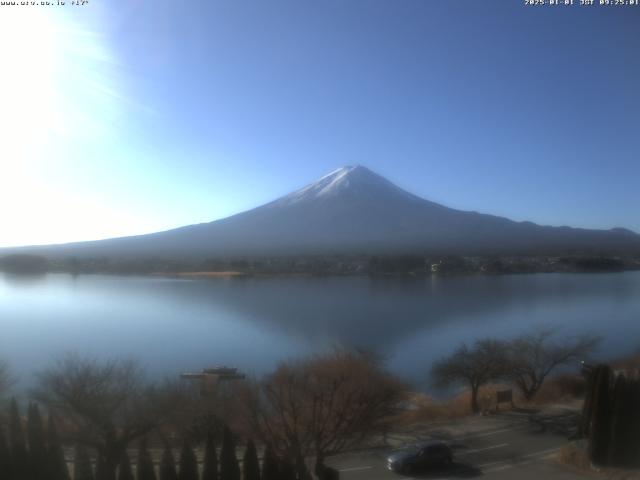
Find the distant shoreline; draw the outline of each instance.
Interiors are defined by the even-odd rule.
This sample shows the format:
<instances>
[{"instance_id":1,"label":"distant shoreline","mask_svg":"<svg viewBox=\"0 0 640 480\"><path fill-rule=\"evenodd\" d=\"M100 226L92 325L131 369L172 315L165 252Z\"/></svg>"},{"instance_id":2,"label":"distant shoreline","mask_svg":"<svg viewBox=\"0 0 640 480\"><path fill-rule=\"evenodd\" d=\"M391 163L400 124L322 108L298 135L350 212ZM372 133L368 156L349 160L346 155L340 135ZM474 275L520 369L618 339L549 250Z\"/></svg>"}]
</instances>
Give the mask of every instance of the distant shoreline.
<instances>
[{"instance_id":1,"label":"distant shoreline","mask_svg":"<svg viewBox=\"0 0 640 480\"><path fill-rule=\"evenodd\" d=\"M458 277L481 276L491 277L505 275L559 274L596 274L619 273L640 271L640 268L597 270L592 271L578 270L537 271L499 272L483 272L477 271L437 273L422 272L418 273L413 272L399 273L310 273L292 272L256 273L232 271L228 272L157 272L132 274L134 275L154 277L177 278L205 279L220 278L304 278L345 277L395 278ZM119 273L107 272L93 272L111 275L124 275ZM50 272L54 273L70 273L68 272Z\"/></svg>"},{"instance_id":2,"label":"distant shoreline","mask_svg":"<svg viewBox=\"0 0 640 480\"><path fill-rule=\"evenodd\" d=\"M183 271L181 272L157 272L134 274L135 275L155 277L176 278L208 279L213 278L259 278L282 277L308 277L345 276L364 276L367 274L337 274L331 275L307 273L295 272L289 273L285 272L273 273L245 272L237 271ZM105 274L111 274L107 272L101 272Z\"/></svg>"},{"instance_id":3,"label":"distant shoreline","mask_svg":"<svg viewBox=\"0 0 640 480\"><path fill-rule=\"evenodd\" d=\"M174 277L201 278L218 278L220 277L225 278L232 277L247 276L248 274L244 272L234 271L187 271L183 272L152 272L147 275L151 276Z\"/></svg>"},{"instance_id":4,"label":"distant shoreline","mask_svg":"<svg viewBox=\"0 0 640 480\"><path fill-rule=\"evenodd\" d=\"M561 256L431 256L419 254L373 255L332 255L261 257L223 257L204 259L146 258L51 258L29 255L11 255L0 258L0 271L17 274L35 274L49 272L64 272L72 274L106 274L185 278L288 277L367 276L374 277L407 277L560 273L607 273L640 270L640 256L571 255Z\"/></svg>"},{"instance_id":5,"label":"distant shoreline","mask_svg":"<svg viewBox=\"0 0 640 480\"><path fill-rule=\"evenodd\" d=\"M512 275L557 274L603 274L633 272L640 271L640 268L628 268L626 269L596 270L591 271L579 270L561 270L502 272L484 272L478 271L434 273L429 272L381 273L319 273L285 272L257 273L234 271L221 271L147 272L84 271L78 272L63 270L49 270L38 272L6 272L0 269L0 273L8 273L14 275L39 275L50 274L88 275L131 276L147 278L187 279L196 280L258 278L266 279L271 278L318 278L341 277L364 277L382 279L435 278L449 278L479 276L492 277Z\"/></svg>"}]
</instances>

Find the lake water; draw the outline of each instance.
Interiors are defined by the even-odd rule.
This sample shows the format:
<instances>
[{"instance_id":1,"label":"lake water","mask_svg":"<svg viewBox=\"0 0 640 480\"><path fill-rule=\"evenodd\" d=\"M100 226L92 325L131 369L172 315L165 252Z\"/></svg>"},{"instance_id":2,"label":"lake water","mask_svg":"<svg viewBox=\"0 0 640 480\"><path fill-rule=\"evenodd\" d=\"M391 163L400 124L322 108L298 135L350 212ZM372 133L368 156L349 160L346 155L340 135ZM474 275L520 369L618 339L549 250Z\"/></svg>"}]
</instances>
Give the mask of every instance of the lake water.
<instances>
[{"instance_id":1,"label":"lake water","mask_svg":"<svg viewBox=\"0 0 640 480\"><path fill-rule=\"evenodd\" d=\"M640 271L608 274L540 274L528 275L404 278L341 277L337 278L222 278L202 280L91 275L50 274L38 277L0 276L0 358L7 359L24 386L31 381L33 372L47 366L57 356L69 351L101 357L128 356L138 358L153 375L174 374L218 364L233 365L252 375L272 370L280 360L322 351L337 343L374 349L387 357L389 368L424 387L431 361L451 352L459 343L487 336L506 337L548 326L558 327L561 335L574 335L587 332L604 336L598 355L604 357L625 354L640 349Z\"/></svg>"}]
</instances>

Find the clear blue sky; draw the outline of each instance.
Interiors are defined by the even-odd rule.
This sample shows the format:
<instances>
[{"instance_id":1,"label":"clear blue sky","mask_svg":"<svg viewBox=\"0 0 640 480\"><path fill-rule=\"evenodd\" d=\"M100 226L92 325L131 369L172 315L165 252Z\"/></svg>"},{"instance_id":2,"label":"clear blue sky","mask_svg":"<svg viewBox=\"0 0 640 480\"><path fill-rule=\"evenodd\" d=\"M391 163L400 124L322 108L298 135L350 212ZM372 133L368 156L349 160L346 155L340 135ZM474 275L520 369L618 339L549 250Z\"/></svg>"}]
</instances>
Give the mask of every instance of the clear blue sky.
<instances>
[{"instance_id":1,"label":"clear blue sky","mask_svg":"<svg viewBox=\"0 0 640 480\"><path fill-rule=\"evenodd\" d=\"M1 163L0 213L3 223L0 245L49 243L142 233L221 218L266 202L345 164L364 164L411 192L456 208L476 210L544 224L608 228L621 225L640 232L640 7L525 7L521 1L349 0L192 0L92 0L85 7L0 7L0 50L5 65L0 84L0 147Z\"/></svg>"}]
</instances>

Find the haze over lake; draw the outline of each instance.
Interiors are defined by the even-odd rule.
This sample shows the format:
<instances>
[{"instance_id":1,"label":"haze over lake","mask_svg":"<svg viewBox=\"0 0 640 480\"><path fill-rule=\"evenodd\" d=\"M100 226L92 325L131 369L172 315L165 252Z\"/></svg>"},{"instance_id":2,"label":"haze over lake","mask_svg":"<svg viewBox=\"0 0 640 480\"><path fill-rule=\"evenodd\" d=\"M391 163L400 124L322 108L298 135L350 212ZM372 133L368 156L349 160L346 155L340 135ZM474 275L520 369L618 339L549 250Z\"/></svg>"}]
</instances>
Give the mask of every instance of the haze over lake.
<instances>
[{"instance_id":1,"label":"haze over lake","mask_svg":"<svg viewBox=\"0 0 640 480\"><path fill-rule=\"evenodd\" d=\"M425 387L426 373L433 360L449 353L461 342L487 336L509 336L547 326L557 326L563 335L594 333L605 337L597 356L619 356L640 348L640 272L602 274L555 274L398 278L342 277L312 278L300 277L188 279L52 274L32 277L0 275L0 351L24 385L29 383L31 372L48 366L54 357L68 351L104 357L135 356L153 375L173 374L219 364L235 365L251 375L270 371L280 360L317 352L338 344L371 348L387 357L390 369Z\"/></svg>"}]
</instances>

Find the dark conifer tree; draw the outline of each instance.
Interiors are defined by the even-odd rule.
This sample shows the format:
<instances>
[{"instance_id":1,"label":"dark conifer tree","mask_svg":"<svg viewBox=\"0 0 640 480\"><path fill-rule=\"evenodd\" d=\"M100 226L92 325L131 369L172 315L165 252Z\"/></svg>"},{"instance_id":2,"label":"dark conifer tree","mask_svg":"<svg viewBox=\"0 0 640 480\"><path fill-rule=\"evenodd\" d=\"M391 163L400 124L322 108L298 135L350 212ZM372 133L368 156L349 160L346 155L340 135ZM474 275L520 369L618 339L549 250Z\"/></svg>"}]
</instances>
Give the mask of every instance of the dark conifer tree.
<instances>
[{"instance_id":1,"label":"dark conifer tree","mask_svg":"<svg viewBox=\"0 0 640 480\"><path fill-rule=\"evenodd\" d=\"M48 438L47 461L48 476L45 478L48 480L69 480L70 477L62 445L59 438L58 432L56 427L54 415L50 412L48 419Z\"/></svg>"},{"instance_id":2,"label":"dark conifer tree","mask_svg":"<svg viewBox=\"0 0 640 480\"><path fill-rule=\"evenodd\" d=\"M593 391L592 410L592 416L590 429L589 448L590 457L593 463L597 465L606 465L609 455L611 428L611 393L612 373L610 367L606 365L597 366Z\"/></svg>"},{"instance_id":3,"label":"dark conifer tree","mask_svg":"<svg viewBox=\"0 0 640 480\"><path fill-rule=\"evenodd\" d=\"M243 460L243 480L260 480L260 471L257 453L255 445L253 441L249 440L246 448Z\"/></svg>"},{"instance_id":4,"label":"dark conifer tree","mask_svg":"<svg viewBox=\"0 0 640 480\"><path fill-rule=\"evenodd\" d=\"M635 413L629 420L630 424L630 429L633 433L633 440L630 445L631 453L633 453L633 458L631 464L632 467L637 469L640 468L640 415L637 414L637 406L640 405L640 379L636 378L631 384L629 390L629 401L632 406Z\"/></svg>"},{"instance_id":5,"label":"dark conifer tree","mask_svg":"<svg viewBox=\"0 0 640 480\"><path fill-rule=\"evenodd\" d=\"M611 445L609 449L609 464L614 466L625 467L633 467L637 458L637 453L640 449L638 445L640 442L640 431L635 431L634 419L637 415L638 407L639 403L636 403L634 382L638 382L632 377L628 379L624 373L619 373L616 377L612 394L611 408L612 412L611 439Z\"/></svg>"},{"instance_id":6,"label":"dark conifer tree","mask_svg":"<svg viewBox=\"0 0 640 480\"><path fill-rule=\"evenodd\" d=\"M174 458L173 453L168 443L167 443L163 452L161 459L159 476L161 480L177 480L178 478L175 462Z\"/></svg>"},{"instance_id":7,"label":"dark conifer tree","mask_svg":"<svg viewBox=\"0 0 640 480\"><path fill-rule=\"evenodd\" d=\"M10 434L10 448L12 459L12 468L13 480L31 480L31 471L28 453L26 446L24 433L17 403L14 397L11 403Z\"/></svg>"},{"instance_id":8,"label":"dark conifer tree","mask_svg":"<svg viewBox=\"0 0 640 480\"><path fill-rule=\"evenodd\" d=\"M0 479L12 480L11 467L11 455L8 443L7 443L4 431L0 428Z\"/></svg>"},{"instance_id":9,"label":"dark conifer tree","mask_svg":"<svg viewBox=\"0 0 640 480\"><path fill-rule=\"evenodd\" d=\"M108 480L107 465L104 457L97 451L95 470L95 480Z\"/></svg>"},{"instance_id":10,"label":"dark conifer tree","mask_svg":"<svg viewBox=\"0 0 640 480\"><path fill-rule=\"evenodd\" d=\"M126 450L125 450L121 458L118 468L118 480L135 480L133 473L129 456Z\"/></svg>"},{"instance_id":11,"label":"dark conifer tree","mask_svg":"<svg viewBox=\"0 0 640 480\"><path fill-rule=\"evenodd\" d=\"M620 458L624 452L624 446L619 442L622 436L621 434L625 426L630 422L624 420L622 413L622 402L624 398L624 392L626 388L626 380L624 375L618 375L613 377L613 387L611 391L611 422L610 441L611 445L608 452L607 464L614 466L623 466Z\"/></svg>"},{"instance_id":12,"label":"dark conifer tree","mask_svg":"<svg viewBox=\"0 0 640 480\"><path fill-rule=\"evenodd\" d=\"M38 406L33 403L28 404L27 423L27 434L29 457L31 468L31 478L34 480L45 480L47 475L48 468L47 461L47 450L43 423Z\"/></svg>"},{"instance_id":13,"label":"dark conifer tree","mask_svg":"<svg viewBox=\"0 0 640 480\"><path fill-rule=\"evenodd\" d=\"M267 445L264 452L262 468L262 480L279 480L279 467L277 458L271 446Z\"/></svg>"},{"instance_id":14,"label":"dark conifer tree","mask_svg":"<svg viewBox=\"0 0 640 480\"><path fill-rule=\"evenodd\" d=\"M183 442L180 458L180 466L178 478L180 480L199 480L198 467L197 459L189 442L185 439Z\"/></svg>"},{"instance_id":15,"label":"dark conifer tree","mask_svg":"<svg viewBox=\"0 0 640 480\"><path fill-rule=\"evenodd\" d=\"M91 461L90 457L87 451L83 446L78 444L75 448L74 455L74 463L73 467L74 473L73 480L94 480L94 478Z\"/></svg>"},{"instance_id":16,"label":"dark conifer tree","mask_svg":"<svg viewBox=\"0 0 640 480\"><path fill-rule=\"evenodd\" d=\"M292 463L286 455L280 459L279 466L279 480L296 480L296 476L295 469Z\"/></svg>"},{"instance_id":17,"label":"dark conifer tree","mask_svg":"<svg viewBox=\"0 0 640 480\"><path fill-rule=\"evenodd\" d=\"M140 443L138 457L137 476L137 480L156 480L156 477L152 459L146 445L146 441L143 439Z\"/></svg>"},{"instance_id":18,"label":"dark conifer tree","mask_svg":"<svg viewBox=\"0 0 640 480\"><path fill-rule=\"evenodd\" d=\"M240 480L240 471L236 454L235 442L232 434L228 427L225 426L223 432L223 440L220 458L220 480Z\"/></svg>"},{"instance_id":19,"label":"dark conifer tree","mask_svg":"<svg viewBox=\"0 0 640 480\"><path fill-rule=\"evenodd\" d=\"M202 480L218 480L218 462L215 443L212 435L208 435L206 443L205 448L204 462L202 476Z\"/></svg>"}]
</instances>

